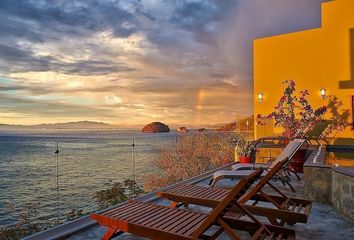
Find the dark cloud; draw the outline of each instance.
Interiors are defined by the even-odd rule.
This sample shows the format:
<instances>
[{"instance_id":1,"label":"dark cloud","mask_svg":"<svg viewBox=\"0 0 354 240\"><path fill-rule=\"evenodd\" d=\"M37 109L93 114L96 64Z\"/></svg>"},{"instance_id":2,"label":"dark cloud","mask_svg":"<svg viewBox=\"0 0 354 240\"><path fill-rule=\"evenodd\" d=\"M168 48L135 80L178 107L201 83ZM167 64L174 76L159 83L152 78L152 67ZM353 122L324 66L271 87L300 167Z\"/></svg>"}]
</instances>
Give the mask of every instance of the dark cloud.
<instances>
[{"instance_id":1,"label":"dark cloud","mask_svg":"<svg viewBox=\"0 0 354 240\"><path fill-rule=\"evenodd\" d=\"M108 109L104 107L76 105L69 103L64 103L57 101L50 100L46 99L46 100L31 99L11 94L6 94L0 93L0 112L14 112L18 114L29 114L37 116L46 117L44 118L66 117L68 116L76 118L81 118L82 116L89 117L96 117L98 116L112 118L112 117L117 118L114 113L106 110Z\"/></svg>"},{"instance_id":2,"label":"dark cloud","mask_svg":"<svg viewBox=\"0 0 354 240\"><path fill-rule=\"evenodd\" d=\"M282 2L282 12L278 11L276 4L266 4L258 0L247 1L243 0L211 0L189 1L185 0L171 1L161 1L160 5L164 5L171 10L168 15L164 15L146 8L141 0L123 1L84 0L72 1L30 0L2 0L0 4L0 43L18 50L10 49L16 56L0 56L2 62L11 61L11 58L17 58L19 65L23 62L27 67L17 69L30 70L28 60L33 61L33 71L47 70L52 66L66 69L67 73L90 74L103 74L117 70L111 63L102 61L96 63L100 66L95 67L93 62L74 63L71 68L64 64L53 64L54 60L49 57L33 57L31 52L19 45L15 45L17 40L24 39L30 42L63 42L67 39L90 37L97 33L109 30L117 37L127 37L136 32L144 32L150 41L158 46L163 54L168 54L172 51L188 52L196 48L192 41L206 43L210 49L208 53L203 49L194 51L205 51L201 54L214 56L218 48L217 43L219 36L231 33L236 40L234 45L229 47L237 54L244 52L248 54L252 52L252 39L260 36L285 32L311 27L318 24L319 14L318 7L316 13L311 15L315 5L319 6L321 0L315 0L308 4L301 0L290 5L288 0ZM242 55L246 60L237 64L237 70L250 72L251 57ZM89 49L98 55L110 55L108 51L100 51L100 45L83 45L82 49ZM226 24L230 19L239 19L237 24ZM15 57L19 54L25 55L27 50L27 56ZM308 12L299 16L301 10ZM255 10L249 7L255 5ZM194 37L191 40L188 34ZM9 67L5 65L2 69ZM174 56L177 60L179 56Z\"/></svg>"},{"instance_id":3,"label":"dark cloud","mask_svg":"<svg viewBox=\"0 0 354 240\"><path fill-rule=\"evenodd\" d=\"M27 51L15 46L14 47L2 44L0 44L0 70L2 73L6 73L26 71L47 71L49 68L49 63L54 59L48 56L40 58L33 55L32 51Z\"/></svg>"},{"instance_id":4,"label":"dark cloud","mask_svg":"<svg viewBox=\"0 0 354 240\"><path fill-rule=\"evenodd\" d=\"M2 44L0 44L0 55L3 60L14 61L12 62L19 61L28 60L27 58L30 54L27 52L16 47L13 47Z\"/></svg>"},{"instance_id":5,"label":"dark cloud","mask_svg":"<svg viewBox=\"0 0 354 240\"><path fill-rule=\"evenodd\" d=\"M4 83L0 83L0 92L11 92L15 91L20 92L24 94L28 94L32 96L47 95L54 94L58 94L63 95L61 94L80 93L109 93L113 91L130 90L126 87L121 87L118 83L105 86L96 86L92 87L84 86L79 86L75 88L66 88L60 85L60 83L53 82L49 85L37 83L26 84L26 80L18 80L18 83L10 83L12 84Z\"/></svg>"},{"instance_id":6,"label":"dark cloud","mask_svg":"<svg viewBox=\"0 0 354 240\"><path fill-rule=\"evenodd\" d=\"M87 35L91 33L111 28L117 36L126 36L135 31L127 27L136 21L133 15L120 7L115 1L102 1L96 0L74 1L55 1L47 0L43 1L31 0L4 0L0 2L0 10L1 22L0 29L7 30L7 33L11 33L16 37L32 37L29 39L42 41L50 37L57 38L59 33L68 36L83 35ZM28 35L24 35L20 30L26 26ZM11 25L15 25L20 28L11 28Z\"/></svg>"},{"instance_id":7,"label":"dark cloud","mask_svg":"<svg viewBox=\"0 0 354 240\"><path fill-rule=\"evenodd\" d=\"M26 39L32 42L43 42L45 38L44 35L42 38L42 33L40 32L35 31L33 26L31 26L25 22L24 22L22 18L18 17L19 18L12 18L6 17L6 14L0 14L0 30L1 34L0 39L1 42L11 42L18 39ZM1 10L1 5L0 8Z\"/></svg>"},{"instance_id":8,"label":"dark cloud","mask_svg":"<svg viewBox=\"0 0 354 240\"><path fill-rule=\"evenodd\" d=\"M108 60L105 61L101 60L82 60L68 63L56 58L49 56L37 56L30 50L24 50L19 47L14 47L2 44L0 44L0 71L4 73L11 73L33 71L53 71L71 75L79 75L83 76L90 75L103 75L115 72L121 72L134 71L135 69L125 66L122 64Z\"/></svg>"},{"instance_id":9,"label":"dark cloud","mask_svg":"<svg viewBox=\"0 0 354 240\"><path fill-rule=\"evenodd\" d=\"M107 60L108 61L87 60L83 60L85 61L77 61L73 63L69 63L57 62L52 64L51 66L52 70L55 70L66 74L73 75L79 75L83 76L88 75L103 75L115 72L128 72L135 71L136 69L128 67L123 64L119 65L115 62Z\"/></svg>"},{"instance_id":10,"label":"dark cloud","mask_svg":"<svg viewBox=\"0 0 354 240\"><path fill-rule=\"evenodd\" d=\"M154 19L142 10L137 10L137 3L132 13L122 8L118 1L100 1L96 0L74 1L54 1L20 0L16 1L8 0L2 0L0 4L0 71L4 73L34 71L48 71L53 70L67 74L80 75L102 75L114 72L135 70L126 66L122 63L118 63L108 60L95 60L95 55L89 60L66 63L60 59L56 59L52 56L36 56L30 46L30 43L64 43L68 39L77 39L77 42L86 37L91 37L96 33L108 30L113 32L114 36L119 37L127 37L139 30L140 23L138 18L132 14L135 10L145 18ZM77 44L77 48L72 51L85 54L85 51L90 50L101 59L107 56L107 59L112 55L111 50L103 49L97 44L86 44L81 45ZM27 46L19 45L18 41L28 41ZM65 53L70 56L71 52Z\"/></svg>"},{"instance_id":11,"label":"dark cloud","mask_svg":"<svg viewBox=\"0 0 354 240\"><path fill-rule=\"evenodd\" d=\"M216 5L208 1L193 2L183 1L178 1L175 8L174 13L169 20L180 26L190 30L195 30L197 26L200 28L205 24L211 21L215 21L221 18L221 15L218 14L220 10Z\"/></svg>"},{"instance_id":12,"label":"dark cloud","mask_svg":"<svg viewBox=\"0 0 354 240\"><path fill-rule=\"evenodd\" d=\"M0 81L0 111L12 113L30 113L41 117L62 115L77 117L100 116L110 118L118 118L112 111L119 109L119 115L124 116L131 111L137 111L136 118L145 118L149 113L178 119L177 111L185 119L192 121L196 102L196 94L202 87L209 97L200 106L200 118L210 122L216 120L215 113L223 112L231 115L237 112L252 113L252 45L255 38L316 27L320 25L320 0L174 0L149 1L139 0L68 0L64 1L42 0L0 0L0 74L9 81ZM49 100L60 95L61 99L70 101L83 92L92 105L63 103ZM123 102L106 106L104 100L106 96L115 96ZM56 73L66 74L73 85L67 84L63 79L48 79ZM26 80L26 72L43 72L43 79L34 80L36 74L30 75ZM91 83L81 85L85 79L90 79ZM25 97L14 97L17 93ZM10 73L21 73L14 76ZM55 73L46 75L45 72Z\"/></svg>"},{"instance_id":13,"label":"dark cloud","mask_svg":"<svg viewBox=\"0 0 354 240\"><path fill-rule=\"evenodd\" d=\"M227 17L237 4L238 0L228 0L222 1L214 0L204 1L177 1L175 7L174 12L170 19L171 23L175 25L179 28L187 30L193 33L194 37L197 41L208 43L210 42L213 43L215 35L219 33L219 24Z\"/></svg>"}]
</instances>

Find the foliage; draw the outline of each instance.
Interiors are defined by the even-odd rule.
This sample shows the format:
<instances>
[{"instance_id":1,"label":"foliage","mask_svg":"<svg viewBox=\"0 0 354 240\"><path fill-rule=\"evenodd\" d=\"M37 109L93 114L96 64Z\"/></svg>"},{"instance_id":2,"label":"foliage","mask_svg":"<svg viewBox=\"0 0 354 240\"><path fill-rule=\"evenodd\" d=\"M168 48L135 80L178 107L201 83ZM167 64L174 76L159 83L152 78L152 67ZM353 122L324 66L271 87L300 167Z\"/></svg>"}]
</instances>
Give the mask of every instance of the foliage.
<instances>
[{"instance_id":1,"label":"foliage","mask_svg":"<svg viewBox=\"0 0 354 240\"><path fill-rule=\"evenodd\" d=\"M264 124L264 119L274 119L275 126L284 128L284 132L283 135L288 138L293 138L303 131L310 131L323 120L324 116L328 110L332 114L330 123L326 131L327 136L334 131L342 131L348 124L347 120L349 116L349 110L339 114L338 109L342 104L335 96L329 96L328 106L322 106L316 109L312 107L308 100L309 95L309 91L307 90L300 91L300 96L296 96L295 82L291 80L287 80L282 83L286 85L283 95L275 107L273 112L268 115L264 116L260 114L257 117L257 123L260 125Z\"/></svg>"},{"instance_id":2,"label":"foliage","mask_svg":"<svg viewBox=\"0 0 354 240\"><path fill-rule=\"evenodd\" d=\"M84 216L87 215L88 215L88 213L81 209L77 210L78 209L71 209L71 211L67 213L66 214L67 220L71 221Z\"/></svg>"},{"instance_id":3,"label":"foliage","mask_svg":"<svg viewBox=\"0 0 354 240\"><path fill-rule=\"evenodd\" d=\"M137 197L143 194L144 194L144 190L133 180L131 179L127 179L122 183L124 184L125 192L126 196L130 199Z\"/></svg>"},{"instance_id":4,"label":"foliage","mask_svg":"<svg viewBox=\"0 0 354 240\"><path fill-rule=\"evenodd\" d=\"M146 191L151 191L162 187L171 184L178 182L203 173L214 168L219 167L227 163L234 161L234 149L233 138L235 137L230 134L222 133L201 133L197 134L188 134L180 136L179 140L172 146L162 149L160 157L156 162L156 166L163 170L163 175L158 176L154 175L148 176L144 185Z\"/></svg>"},{"instance_id":5,"label":"foliage","mask_svg":"<svg viewBox=\"0 0 354 240\"><path fill-rule=\"evenodd\" d=\"M20 206L16 206L12 203L8 204L8 214L18 219L17 223L15 225L0 227L0 240L10 240L19 239L25 236L27 236L54 226L58 224L58 222L53 223L47 222L40 224L35 222L35 218L38 216L39 202L36 201L29 204L24 204ZM134 180L126 179L121 183L119 182L113 183L113 186L107 189L96 192L93 197L99 204L99 208L102 209L119 203L127 200L135 196L138 196L144 193L142 188L136 184ZM91 212L85 212L82 210L73 209L66 214L66 220L73 220L89 214Z\"/></svg>"},{"instance_id":6,"label":"foliage","mask_svg":"<svg viewBox=\"0 0 354 240\"><path fill-rule=\"evenodd\" d=\"M141 187L137 185L135 181L134 180L126 179L123 183L119 182L117 182L113 183L113 186L107 189L101 190L96 192L93 197L99 204L99 209L103 209L117 204L126 201L131 198L135 196L135 197L140 195L144 193Z\"/></svg>"},{"instance_id":7,"label":"foliage","mask_svg":"<svg viewBox=\"0 0 354 240\"><path fill-rule=\"evenodd\" d=\"M349 109L346 109L341 111L339 110L343 104L336 96L329 96L329 102L327 107L328 111L331 115L331 123L327 128L324 133L325 136L329 136L334 133L333 138L338 132L342 131L349 125L348 120L350 118L350 114Z\"/></svg>"},{"instance_id":8,"label":"foliage","mask_svg":"<svg viewBox=\"0 0 354 240\"><path fill-rule=\"evenodd\" d=\"M245 139L244 138L240 136L235 142L236 142L235 150L235 154L237 154L239 156L248 156L250 155L250 151L249 146Z\"/></svg>"},{"instance_id":9,"label":"foliage","mask_svg":"<svg viewBox=\"0 0 354 240\"><path fill-rule=\"evenodd\" d=\"M13 203L8 204L8 208L9 214L18 219L17 223L15 225L11 226L4 227L0 227L0 239L8 240L19 239L23 237L34 233L42 230L45 228L40 227L39 224L34 223L33 219L38 215L38 209L39 205L38 201L33 203L19 206L15 206Z\"/></svg>"}]
</instances>

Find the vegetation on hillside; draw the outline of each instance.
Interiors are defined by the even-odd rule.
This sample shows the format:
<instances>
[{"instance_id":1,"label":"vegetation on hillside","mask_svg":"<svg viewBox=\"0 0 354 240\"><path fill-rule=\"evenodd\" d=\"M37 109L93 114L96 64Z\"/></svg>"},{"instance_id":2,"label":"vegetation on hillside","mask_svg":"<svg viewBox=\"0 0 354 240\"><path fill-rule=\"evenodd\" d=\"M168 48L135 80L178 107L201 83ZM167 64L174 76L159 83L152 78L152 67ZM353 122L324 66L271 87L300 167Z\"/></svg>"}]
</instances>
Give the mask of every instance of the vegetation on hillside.
<instances>
[{"instance_id":1,"label":"vegetation on hillside","mask_svg":"<svg viewBox=\"0 0 354 240\"><path fill-rule=\"evenodd\" d=\"M231 162L234 161L234 139L238 137L236 134L229 134L215 133L209 134L201 133L199 134L193 134L181 135L177 142L172 146L162 149L160 157L155 163L164 173L161 175L151 175L147 177L144 185L145 191L149 192L167 185L175 183L203 173L207 171Z\"/></svg>"},{"instance_id":2,"label":"vegetation on hillside","mask_svg":"<svg viewBox=\"0 0 354 240\"><path fill-rule=\"evenodd\" d=\"M38 215L38 209L39 205L38 201L33 203L24 205L16 206L11 203L8 204L8 214L14 218L19 219L15 225L0 227L0 239L5 240L10 240L19 239L23 237L42 230L46 228L38 224L34 223L33 219Z\"/></svg>"},{"instance_id":3,"label":"vegetation on hillside","mask_svg":"<svg viewBox=\"0 0 354 240\"><path fill-rule=\"evenodd\" d=\"M129 199L136 197L144 193L142 189L134 180L127 179L122 182L115 182L111 187L96 192L93 197L99 205L99 209L103 209L117 204L128 200Z\"/></svg>"}]
</instances>

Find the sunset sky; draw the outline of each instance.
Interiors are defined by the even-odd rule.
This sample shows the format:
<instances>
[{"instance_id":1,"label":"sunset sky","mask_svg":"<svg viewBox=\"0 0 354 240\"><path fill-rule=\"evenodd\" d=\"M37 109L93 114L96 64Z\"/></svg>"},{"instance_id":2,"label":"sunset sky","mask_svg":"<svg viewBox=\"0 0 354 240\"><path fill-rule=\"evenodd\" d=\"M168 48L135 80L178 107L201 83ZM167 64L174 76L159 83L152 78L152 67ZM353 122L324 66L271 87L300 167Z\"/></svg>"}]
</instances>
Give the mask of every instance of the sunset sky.
<instances>
[{"instance_id":1,"label":"sunset sky","mask_svg":"<svg viewBox=\"0 0 354 240\"><path fill-rule=\"evenodd\" d=\"M106 122L123 126L139 126L154 121L161 121L173 126L201 126L207 124L232 122L235 118L253 114L252 55L253 39L266 36L311 28L320 26L320 0L125 0L69 0L63 1L23 0L0 0L0 123L15 124L35 124L86 120Z\"/></svg>"}]
</instances>

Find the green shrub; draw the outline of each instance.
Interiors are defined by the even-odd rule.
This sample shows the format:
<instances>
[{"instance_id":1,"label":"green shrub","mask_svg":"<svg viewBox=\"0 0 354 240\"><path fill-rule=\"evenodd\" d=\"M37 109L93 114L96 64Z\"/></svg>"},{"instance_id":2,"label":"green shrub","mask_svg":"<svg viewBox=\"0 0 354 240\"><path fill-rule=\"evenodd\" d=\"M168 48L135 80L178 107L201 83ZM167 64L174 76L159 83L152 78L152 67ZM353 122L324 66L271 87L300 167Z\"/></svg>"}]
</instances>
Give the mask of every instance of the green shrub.
<instances>
[{"instance_id":1,"label":"green shrub","mask_svg":"<svg viewBox=\"0 0 354 240\"><path fill-rule=\"evenodd\" d=\"M115 182L112 187L102 190L96 192L93 197L99 205L99 209L103 209L117 204L126 201L131 198L141 195L143 192L142 188L136 184L135 180L126 179L123 183L119 182Z\"/></svg>"}]
</instances>

